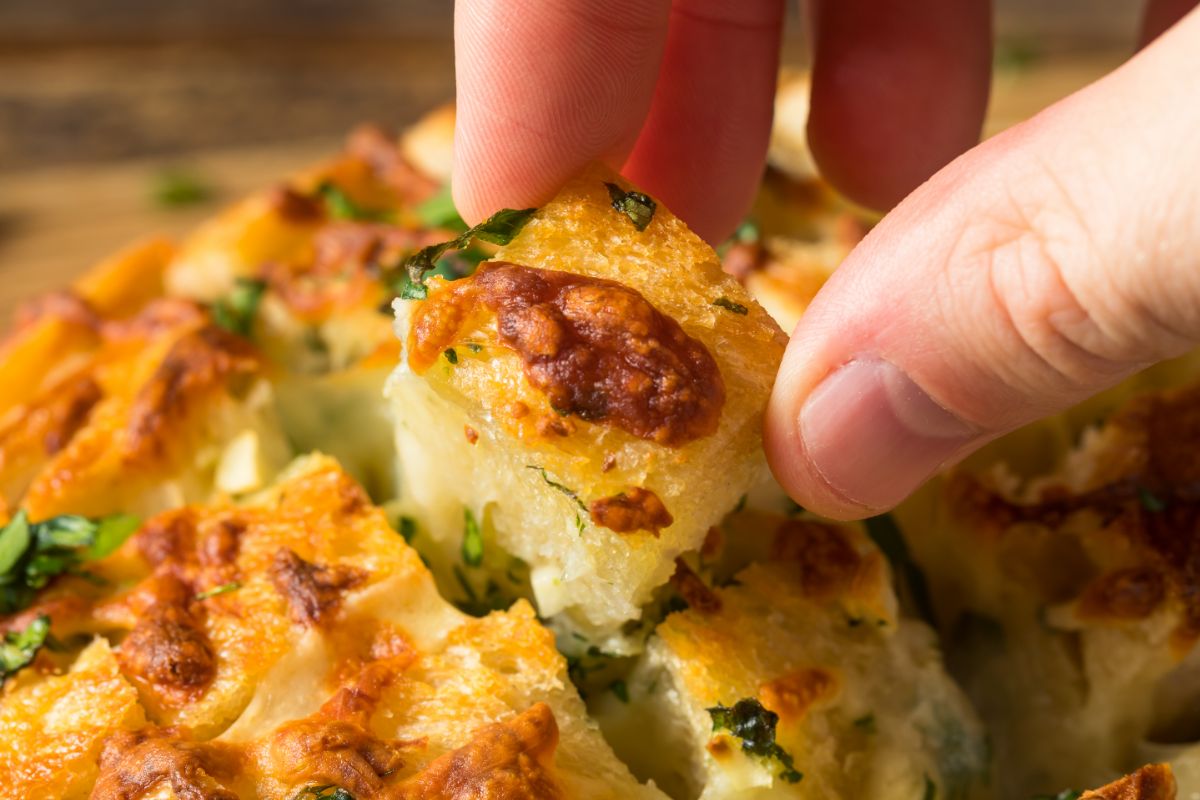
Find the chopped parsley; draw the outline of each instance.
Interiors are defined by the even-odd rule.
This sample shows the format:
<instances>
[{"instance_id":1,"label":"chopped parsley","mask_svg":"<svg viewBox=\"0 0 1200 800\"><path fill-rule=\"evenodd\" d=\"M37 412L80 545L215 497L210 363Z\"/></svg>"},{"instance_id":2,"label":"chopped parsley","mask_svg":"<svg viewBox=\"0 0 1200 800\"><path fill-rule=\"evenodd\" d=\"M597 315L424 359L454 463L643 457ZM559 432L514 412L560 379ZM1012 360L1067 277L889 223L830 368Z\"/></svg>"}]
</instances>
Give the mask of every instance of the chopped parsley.
<instances>
[{"instance_id":1,"label":"chopped parsley","mask_svg":"<svg viewBox=\"0 0 1200 800\"><path fill-rule=\"evenodd\" d=\"M1139 485L1137 488L1138 497L1141 504L1147 511L1154 513L1162 513L1167 507L1166 502L1153 493L1144 486Z\"/></svg>"},{"instance_id":2,"label":"chopped parsley","mask_svg":"<svg viewBox=\"0 0 1200 800\"><path fill-rule=\"evenodd\" d=\"M482 352L483 348L482 344L474 343L466 343L467 349L476 354Z\"/></svg>"},{"instance_id":3,"label":"chopped parsley","mask_svg":"<svg viewBox=\"0 0 1200 800\"><path fill-rule=\"evenodd\" d=\"M739 499L732 511L732 513L738 513L744 510L747 504L748 500L748 494L743 494Z\"/></svg>"},{"instance_id":4,"label":"chopped parsley","mask_svg":"<svg viewBox=\"0 0 1200 800\"><path fill-rule=\"evenodd\" d=\"M930 777L926 773L924 776L924 785L923 800L935 800L937 793L937 789L936 785Z\"/></svg>"},{"instance_id":5,"label":"chopped parsley","mask_svg":"<svg viewBox=\"0 0 1200 800\"><path fill-rule=\"evenodd\" d=\"M875 717L873 713L869 713L861 717L857 718L852 721L853 725L867 733L874 734L877 730Z\"/></svg>"},{"instance_id":6,"label":"chopped parsley","mask_svg":"<svg viewBox=\"0 0 1200 800\"><path fill-rule=\"evenodd\" d=\"M619 186L613 183L606 182L605 185L610 195L612 207L617 211L626 215L638 231L644 231L650 223L656 210L656 202L646 194L632 190L626 191Z\"/></svg>"},{"instance_id":7,"label":"chopped parsley","mask_svg":"<svg viewBox=\"0 0 1200 800\"><path fill-rule=\"evenodd\" d=\"M212 189L195 172L178 167L163 170L155 176L153 188L153 199L159 206L172 209L192 206L207 201L212 195Z\"/></svg>"},{"instance_id":8,"label":"chopped parsley","mask_svg":"<svg viewBox=\"0 0 1200 800\"><path fill-rule=\"evenodd\" d=\"M450 184L445 184L436 194L416 207L415 211L422 225L431 228L443 228L455 231L466 231L468 227L462 219L455 206L453 201Z\"/></svg>"},{"instance_id":9,"label":"chopped parsley","mask_svg":"<svg viewBox=\"0 0 1200 800\"><path fill-rule=\"evenodd\" d=\"M559 491L573 501L584 515L589 514L588 508L575 491L566 486L551 479L544 467L536 465L527 465L526 468L536 470L540 473L543 480L546 484ZM581 537L585 530L584 517L577 513L575 519L576 527L578 532Z\"/></svg>"},{"instance_id":10,"label":"chopped parsley","mask_svg":"<svg viewBox=\"0 0 1200 800\"><path fill-rule=\"evenodd\" d=\"M1033 800L1078 800L1082 793L1074 790L1066 789L1054 794L1042 794L1034 796Z\"/></svg>"},{"instance_id":11,"label":"chopped parsley","mask_svg":"<svg viewBox=\"0 0 1200 800\"><path fill-rule=\"evenodd\" d=\"M468 576L459 565L454 565L452 569L455 577L462 589L466 599L455 603L456 607L462 612L475 617L485 616L493 611L506 609L512 604L512 598L504 592L494 580L488 579L485 585L482 595L476 590Z\"/></svg>"},{"instance_id":12,"label":"chopped parsley","mask_svg":"<svg viewBox=\"0 0 1200 800\"><path fill-rule=\"evenodd\" d=\"M424 283L411 281L406 274L402 285L399 292L399 297L403 299L412 300L422 300L428 298L428 288Z\"/></svg>"},{"instance_id":13,"label":"chopped parsley","mask_svg":"<svg viewBox=\"0 0 1200 800\"><path fill-rule=\"evenodd\" d=\"M901 596L902 601L924 619L930 621L934 619L932 605L924 575L910 556L907 545L899 528L890 514L883 514L863 520L867 533L891 563L896 575L898 592Z\"/></svg>"},{"instance_id":14,"label":"chopped parsley","mask_svg":"<svg viewBox=\"0 0 1200 800\"><path fill-rule=\"evenodd\" d=\"M213 320L217 325L231 332L247 338L251 333L255 316L267 286L264 281L246 278L238 278L233 288L227 296L214 302L211 308Z\"/></svg>"},{"instance_id":15,"label":"chopped parsley","mask_svg":"<svg viewBox=\"0 0 1200 800\"><path fill-rule=\"evenodd\" d=\"M775 759L783 768L778 775L782 780L794 784L802 779L802 773L795 769L793 757L779 746L775 740L778 715L762 706L756 698L747 698L738 701L731 707L720 705L707 709L713 723L713 732L725 730L741 740L741 747L744 752L766 759Z\"/></svg>"},{"instance_id":16,"label":"chopped parsley","mask_svg":"<svg viewBox=\"0 0 1200 800\"><path fill-rule=\"evenodd\" d=\"M417 528L417 522L412 516L402 515L397 519L397 529L400 534L406 543L411 543L416 534Z\"/></svg>"},{"instance_id":17,"label":"chopped parsley","mask_svg":"<svg viewBox=\"0 0 1200 800\"><path fill-rule=\"evenodd\" d=\"M566 659L568 670L568 676L579 692L582 697L587 697L588 684L595 681L588 681L589 675L596 673L603 673L613 662L614 656L603 651L597 645L591 645L581 654L566 654Z\"/></svg>"},{"instance_id":18,"label":"chopped parsley","mask_svg":"<svg viewBox=\"0 0 1200 800\"><path fill-rule=\"evenodd\" d=\"M464 531L461 549L462 562L471 567L478 567L482 565L484 552L484 543L480 527L472 511L464 506Z\"/></svg>"},{"instance_id":19,"label":"chopped parsley","mask_svg":"<svg viewBox=\"0 0 1200 800\"><path fill-rule=\"evenodd\" d=\"M295 795L291 800L355 800L354 796L348 791L333 784L325 784L327 785L312 786L305 788Z\"/></svg>"},{"instance_id":20,"label":"chopped parsley","mask_svg":"<svg viewBox=\"0 0 1200 800\"><path fill-rule=\"evenodd\" d=\"M538 471L546 484L559 491L569 498L586 514L588 510L587 507L575 491L566 486L551 479L548 474L545 468L537 465L527 465L526 468Z\"/></svg>"},{"instance_id":21,"label":"chopped parsley","mask_svg":"<svg viewBox=\"0 0 1200 800\"><path fill-rule=\"evenodd\" d=\"M330 217L337 220L370 221L388 221L391 217L391 212L366 209L359 205L343 190L331 181L325 180L318 186L316 192L324 201L326 209Z\"/></svg>"},{"instance_id":22,"label":"chopped parsley","mask_svg":"<svg viewBox=\"0 0 1200 800\"><path fill-rule=\"evenodd\" d=\"M626 682L621 679L613 681L609 686L610 691L623 703L629 704L629 694Z\"/></svg>"},{"instance_id":23,"label":"chopped parsley","mask_svg":"<svg viewBox=\"0 0 1200 800\"><path fill-rule=\"evenodd\" d=\"M50 625L49 617L43 614L34 619L24 630L7 632L0 642L0 686L7 678L32 662L40 648L46 644Z\"/></svg>"},{"instance_id":24,"label":"chopped parsley","mask_svg":"<svg viewBox=\"0 0 1200 800\"><path fill-rule=\"evenodd\" d=\"M243 587L239 581L232 581L199 593L194 596L197 601L201 601L237 590Z\"/></svg>"},{"instance_id":25,"label":"chopped parsley","mask_svg":"<svg viewBox=\"0 0 1200 800\"><path fill-rule=\"evenodd\" d=\"M19 511L13 519L0 530L0 614L9 614L28 607L39 590L61 573L81 574L80 566L86 561L103 558L115 550L139 525L138 518L127 515L113 515L95 520L75 515L62 515L31 524L24 511Z\"/></svg>"},{"instance_id":26,"label":"chopped parsley","mask_svg":"<svg viewBox=\"0 0 1200 800\"><path fill-rule=\"evenodd\" d=\"M408 258L405 263L408 279L413 284L421 284L426 274L436 269L439 261L449 250L465 250L476 239L493 244L506 245L519 233L536 211L536 208L518 209L502 209L478 225L468 229L452 240L423 248Z\"/></svg>"},{"instance_id":27,"label":"chopped parsley","mask_svg":"<svg viewBox=\"0 0 1200 800\"><path fill-rule=\"evenodd\" d=\"M723 308L735 314L744 316L748 314L749 310L745 305L733 301L726 297L722 296L713 301L711 305Z\"/></svg>"},{"instance_id":28,"label":"chopped parsley","mask_svg":"<svg viewBox=\"0 0 1200 800\"><path fill-rule=\"evenodd\" d=\"M458 361L458 356L456 350L453 348L447 348L442 354L451 365L457 365Z\"/></svg>"}]
</instances>

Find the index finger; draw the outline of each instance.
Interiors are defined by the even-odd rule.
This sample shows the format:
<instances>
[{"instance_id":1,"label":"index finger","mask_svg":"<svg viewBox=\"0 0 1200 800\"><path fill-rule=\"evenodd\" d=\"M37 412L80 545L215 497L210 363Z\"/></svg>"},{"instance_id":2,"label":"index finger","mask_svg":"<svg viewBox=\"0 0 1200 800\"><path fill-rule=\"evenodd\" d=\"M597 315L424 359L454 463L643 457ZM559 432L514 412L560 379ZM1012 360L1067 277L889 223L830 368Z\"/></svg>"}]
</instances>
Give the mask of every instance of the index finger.
<instances>
[{"instance_id":1,"label":"index finger","mask_svg":"<svg viewBox=\"0 0 1200 800\"><path fill-rule=\"evenodd\" d=\"M457 110L453 188L455 203L466 221L473 222L502 207L527 207L545 202L558 187L590 161L600 159L618 168L634 145L650 107L667 35L670 0L606 0L600 3L553 0L460 0L455 7Z\"/></svg>"}]
</instances>

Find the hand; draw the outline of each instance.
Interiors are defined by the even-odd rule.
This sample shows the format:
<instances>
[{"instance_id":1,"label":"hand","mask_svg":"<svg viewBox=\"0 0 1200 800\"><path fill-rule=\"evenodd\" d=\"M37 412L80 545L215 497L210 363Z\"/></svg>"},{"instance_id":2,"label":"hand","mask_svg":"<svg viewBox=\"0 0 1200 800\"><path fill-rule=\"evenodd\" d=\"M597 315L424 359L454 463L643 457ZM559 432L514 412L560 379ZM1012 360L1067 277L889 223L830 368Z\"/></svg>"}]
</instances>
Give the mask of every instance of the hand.
<instances>
[{"instance_id":1,"label":"hand","mask_svg":"<svg viewBox=\"0 0 1200 800\"><path fill-rule=\"evenodd\" d=\"M1072 405L1150 364L1181 354L1200 343L1200 14L1197 9L1112 74L960 157L911 194L850 255L805 313L792 336L768 411L765 442L774 473L798 502L815 511L841 518L861 517L896 505L939 467L1024 424Z\"/></svg>"},{"instance_id":2,"label":"hand","mask_svg":"<svg viewBox=\"0 0 1200 800\"><path fill-rule=\"evenodd\" d=\"M807 311L792 338L768 413L765 444L776 476L796 499L813 511L849 519L892 507L942 465L1033 419L1060 410L1157 360L1183 353L1200 340L1200 105L1200 13L1194 12L1116 73L960 157L907 198L851 255ZM534 206L589 160L601 157L664 201L711 242L723 238L750 205L767 145L782 2L701 0L583 3L460 0L456 13L459 122L456 134L455 199L468 221L503 206ZM813 17L816 45L809 141L824 174L860 202L886 208L977 139L986 97L990 62L988 6L962 0L816 0ZM1192 7L1195 0L1150 0L1142 37L1146 42Z\"/></svg>"},{"instance_id":3,"label":"hand","mask_svg":"<svg viewBox=\"0 0 1200 800\"><path fill-rule=\"evenodd\" d=\"M457 0L455 22L458 121L455 142L454 199L465 220L475 222L499 208L539 205L589 161L602 159L663 202L713 244L729 235L748 210L760 180L769 136L785 3L775 0ZM889 207L949 160L978 141L987 98L991 67L990 11L986 0L817 0L813 16L816 46L810 138L821 168L852 198L875 207Z\"/></svg>"}]
</instances>

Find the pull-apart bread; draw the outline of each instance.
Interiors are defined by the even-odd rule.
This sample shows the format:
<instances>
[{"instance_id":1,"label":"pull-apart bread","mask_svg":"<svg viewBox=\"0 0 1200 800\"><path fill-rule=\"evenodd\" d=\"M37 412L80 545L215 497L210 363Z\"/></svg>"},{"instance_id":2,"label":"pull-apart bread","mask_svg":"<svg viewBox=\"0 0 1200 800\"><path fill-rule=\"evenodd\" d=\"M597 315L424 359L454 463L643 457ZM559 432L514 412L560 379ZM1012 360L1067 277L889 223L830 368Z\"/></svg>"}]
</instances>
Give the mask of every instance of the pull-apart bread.
<instances>
[{"instance_id":1,"label":"pull-apart bread","mask_svg":"<svg viewBox=\"0 0 1200 800\"><path fill-rule=\"evenodd\" d=\"M363 127L334 158L225 210L178 246L154 240L132 248L23 310L0 356L0 797L24 800L735 800L959 800L1051 797L1119 800L1167 800L1200 792L1197 726L1192 497L1192 394L1165 395L1121 414L1083 444L1060 475L1029 487L976 474L952 480L931 514L902 513L914 565L895 526L830 524L793 506L765 472L760 422L786 339L775 319L790 325L870 222L807 171L801 144L803 86L787 83L769 170L754 215L717 254L653 199L602 167L587 168L541 209L506 209L471 229L456 214L447 188L453 109L441 109L397 139ZM924 620L930 598L965 695L944 671L937 637ZM985 709L986 733L966 696Z\"/></svg>"},{"instance_id":2,"label":"pull-apart bread","mask_svg":"<svg viewBox=\"0 0 1200 800\"><path fill-rule=\"evenodd\" d=\"M638 617L652 590L670 577L676 556L699 547L706 533L759 477L763 468L760 434L762 413L785 342L780 329L734 280L723 274L715 252L665 209L597 167L569 183L556 198L526 221L518 234L468 279L428 279L426 298L398 301L397 329L406 351L390 384L405 500L454 549L462 534L464 514L482 524L487 538L528 565L534 598L543 617L565 613L586 629L610 630ZM621 200L632 196L647 217L628 212Z\"/></svg>"},{"instance_id":3,"label":"pull-apart bread","mask_svg":"<svg viewBox=\"0 0 1200 800\"><path fill-rule=\"evenodd\" d=\"M1007 796L1026 796L1090 782L1152 759L1172 762L1184 798L1200 792L1200 749L1193 743L1200 717L1200 529L1200 386L1152 392L1132 398L1098 427L1088 429L1052 473L1022 479L1003 462L955 471L901 514L913 552L925 572L950 651L949 663L989 724L997 755L999 781Z\"/></svg>"},{"instance_id":4,"label":"pull-apart bread","mask_svg":"<svg viewBox=\"0 0 1200 800\"><path fill-rule=\"evenodd\" d=\"M566 664L526 603L478 620L465 616L440 598L426 568L357 484L327 458L313 456L293 464L274 487L242 504L183 508L148 519L114 554L88 565L89 577L73 576L61 581L5 624L48 618L54 647L39 648L30 666L9 680L0 703L0 769L6 797L110 800L347 797L363 800L382 798L663 798L655 789L639 785L609 751L566 676Z\"/></svg>"}]
</instances>

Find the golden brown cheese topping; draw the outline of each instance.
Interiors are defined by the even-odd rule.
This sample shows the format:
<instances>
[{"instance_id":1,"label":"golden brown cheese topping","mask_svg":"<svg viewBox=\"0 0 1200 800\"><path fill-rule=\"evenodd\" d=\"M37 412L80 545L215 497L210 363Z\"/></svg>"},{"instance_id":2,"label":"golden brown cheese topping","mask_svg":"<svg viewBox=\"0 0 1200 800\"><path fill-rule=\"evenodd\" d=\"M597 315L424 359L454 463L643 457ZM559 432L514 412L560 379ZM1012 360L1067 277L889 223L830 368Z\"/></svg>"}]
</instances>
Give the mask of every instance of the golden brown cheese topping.
<instances>
[{"instance_id":1,"label":"golden brown cheese topping","mask_svg":"<svg viewBox=\"0 0 1200 800\"><path fill-rule=\"evenodd\" d=\"M481 312L480 304L495 315L499 339L521 357L528 382L544 394L557 413L615 426L641 438L676 447L716 432L726 391L718 365L702 343L686 334L676 321L656 309L637 291L614 281L503 262L487 262L472 277L446 284L417 306L408 339L409 365L420 374L429 368Z\"/></svg>"},{"instance_id":2,"label":"golden brown cheese topping","mask_svg":"<svg viewBox=\"0 0 1200 800\"><path fill-rule=\"evenodd\" d=\"M335 785L364 800L382 797L388 776L405 765L404 752L424 748L424 741L407 742L381 739L369 730L370 720L378 705L382 691L398 677L386 664L365 666L357 681L334 694L318 712L309 717L284 724L267 739L261 766L273 777L286 784Z\"/></svg>"},{"instance_id":3,"label":"golden brown cheese topping","mask_svg":"<svg viewBox=\"0 0 1200 800\"><path fill-rule=\"evenodd\" d=\"M148 727L134 732L120 731L106 739L100 758L100 775L90 795L91 800L139 800L149 794L154 788L165 784L171 788L173 796L182 800L239 800L239 796L222 785L233 780L241 770L241 754L238 748L213 742L193 742L184 730Z\"/></svg>"},{"instance_id":4,"label":"golden brown cheese topping","mask_svg":"<svg viewBox=\"0 0 1200 800\"><path fill-rule=\"evenodd\" d=\"M779 715L781 721L789 723L801 720L814 705L837 694L838 684L834 675L822 668L803 668L789 673L764 684L760 687L759 694L763 706Z\"/></svg>"},{"instance_id":5,"label":"golden brown cheese topping","mask_svg":"<svg viewBox=\"0 0 1200 800\"><path fill-rule=\"evenodd\" d=\"M1092 618L1112 620L1140 620L1152 614L1167 597L1167 582L1165 577L1158 569L1139 567L1118 570L1102 576L1090 584L1079 598L1078 613L1082 619Z\"/></svg>"},{"instance_id":6,"label":"golden brown cheese topping","mask_svg":"<svg viewBox=\"0 0 1200 800\"><path fill-rule=\"evenodd\" d=\"M1085 584L1079 598L1078 614L1091 620L1120 622L1145 618L1172 598L1182 602L1184 618L1176 631L1177 643L1186 647L1200 635L1200 385L1184 389L1139 397L1111 418L1106 427L1113 440L1105 446L1095 465L1096 473L1088 489L1075 493L1062 486L1047 486L1035 502L1015 503L968 474L957 474L946 487L951 508L971 522L972 528L998 540L1025 522L1056 529L1080 514L1090 515L1089 529L1100 528L1129 544L1129 562L1096 576L1096 566L1082 562L1073 576ZM1080 585L1064 597L1053 555L1047 555L1035 587L1049 600L1058 602L1075 597Z\"/></svg>"},{"instance_id":7,"label":"golden brown cheese topping","mask_svg":"<svg viewBox=\"0 0 1200 800\"><path fill-rule=\"evenodd\" d=\"M123 672L168 704L181 705L195 698L212 680L216 672L216 655L204 629L201 616L203 612L190 585L170 573L155 577L148 593L154 598L145 609L117 653Z\"/></svg>"},{"instance_id":8,"label":"golden brown cheese topping","mask_svg":"<svg viewBox=\"0 0 1200 800\"><path fill-rule=\"evenodd\" d=\"M771 546L772 560L790 562L796 565L801 585L806 595L820 599L826 599L842 595L851 587L864 566L862 557L836 526L810 520L792 519L780 525Z\"/></svg>"},{"instance_id":9,"label":"golden brown cheese topping","mask_svg":"<svg viewBox=\"0 0 1200 800\"><path fill-rule=\"evenodd\" d=\"M205 388L223 385L233 375L255 373L261 365L253 348L247 341L215 326L207 326L185 335L176 341L150 380L135 397L129 414L127 456L131 459L159 455L166 445L166 430L170 421L186 413L186 400Z\"/></svg>"},{"instance_id":10,"label":"golden brown cheese topping","mask_svg":"<svg viewBox=\"0 0 1200 800\"><path fill-rule=\"evenodd\" d=\"M308 626L315 626L323 623L339 608L344 592L362 583L367 575L361 570L343 565L326 566L313 564L299 557L294 551L285 548L278 551L271 567L271 579L277 590L287 599L291 616L295 622Z\"/></svg>"},{"instance_id":11,"label":"golden brown cheese topping","mask_svg":"<svg viewBox=\"0 0 1200 800\"><path fill-rule=\"evenodd\" d=\"M1084 792L1079 800L1176 800L1176 784L1170 767L1166 764L1151 764L1140 768L1135 772L1098 789Z\"/></svg>"},{"instance_id":12,"label":"golden brown cheese topping","mask_svg":"<svg viewBox=\"0 0 1200 800\"><path fill-rule=\"evenodd\" d=\"M397 145L395 136L374 125L363 125L351 132L346 144L346 150L349 155L367 165L373 176L394 191L399 199L406 204L420 203L433 195L439 188L437 182L421 173L403 157Z\"/></svg>"},{"instance_id":13,"label":"golden brown cheese topping","mask_svg":"<svg viewBox=\"0 0 1200 800\"><path fill-rule=\"evenodd\" d=\"M325 319L337 310L377 304L386 295L382 279L385 271L402 262L405 255L423 247L443 240L454 234L439 230L410 229L375 222L335 221L320 228L313 237L312 259L304 263L271 262L263 266L259 274L278 298L297 316L307 319Z\"/></svg>"},{"instance_id":14,"label":"golden brown cheese topping","mask_svg":"<svg viewBox=\"0 0 1200 800\"><path fill-rule=\"evenodd\" d=\"M674 519L661 500L653 491L639 487L633 487L616 495L592 501L589 505L590 517L596 525L610 529L618 533L630 533L638 531L647 531L656 536L661 529L671 525Z\"/></svg>"},{"instance_id":15,"label":"golden brown cheese topping","mask_svg":"<svg viewBox=\"0 0 1200 800\"><path fill-rule=\"evenodd\" d=\"M708 614L719 612L723 606L719 595L700 578L681 558L677 558L675 563L676 568L670 580L670 584L682 597L690 608L694 609L701 613Z\"/></svg>"},{"instance_id":16,"label":"golden brown cheese topping","mask_svg":"<svg viewBox=\"0 0 1200 800\"><path fill-rule=\"evenodd\" d=\"M420 773L399 786L397 791L386 796L391 800L556 800L564 796L553 775L553 757L558 741L558 728L552 712L546 704L538 703L510 721L489 725L477 731L468 744L433 761Z\"/></svg>"}]
</instances>

